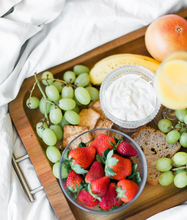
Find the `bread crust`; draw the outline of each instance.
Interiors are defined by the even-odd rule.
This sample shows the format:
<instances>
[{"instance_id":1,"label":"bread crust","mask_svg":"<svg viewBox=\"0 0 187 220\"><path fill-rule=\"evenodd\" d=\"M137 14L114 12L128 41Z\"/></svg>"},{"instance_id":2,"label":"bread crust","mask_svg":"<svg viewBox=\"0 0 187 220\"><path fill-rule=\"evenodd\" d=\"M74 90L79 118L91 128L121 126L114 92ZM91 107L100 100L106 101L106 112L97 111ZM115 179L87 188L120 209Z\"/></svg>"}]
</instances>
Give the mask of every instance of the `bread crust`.
<instances>
[{"instance_id":1,"label":"bread crust","mask_svg":"<svg viewBox=\"0 0 187 220\"><path fill-rule=\"evenodd\" d=\"M175 153L179 151L181 147L180 143L178 142L174 144L170 144L166 142L166 134L149 126L143 126L138 129L138 131L130 136L133 138L143 151L146 158L148 170L147 181L147 183L154 185L158 183L161 172L156 169L156 161L160 158L164 157L171 158L173 157ZM136 158L131 159L135 162Z\"/></svg>"}]
</instances>

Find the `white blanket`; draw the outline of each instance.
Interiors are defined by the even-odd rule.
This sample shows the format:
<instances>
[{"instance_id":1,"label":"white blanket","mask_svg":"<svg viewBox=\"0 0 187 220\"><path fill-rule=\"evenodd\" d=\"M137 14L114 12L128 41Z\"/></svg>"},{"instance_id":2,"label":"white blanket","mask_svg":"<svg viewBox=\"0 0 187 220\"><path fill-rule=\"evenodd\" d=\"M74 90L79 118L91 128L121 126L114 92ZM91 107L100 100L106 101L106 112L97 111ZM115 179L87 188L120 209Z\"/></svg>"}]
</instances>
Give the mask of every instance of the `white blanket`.
<instances>
[{"instance_id":1,"label":"white blanket","mask_svg":"<svg viewBox=\"0 0 187 220\"><path fill-rule=\"evenodd\" d=\"M25 150L12 124L8 111L8 103L16 97L24 79L33 75L35 71L40 72L51 67L72 59L94 48L128 33L147 25L160 16L170 13L174 13L182 9L187 7L187 0L157 0L153 1L147 0L136 0L132 1L126 0L39 0L1 0L0 3L0 104L0 204L0 220L50 220L57 219L43 190L35 194L36 202L30 203L26 196L11 164L12 152L17 157L21 156L25 154ZM187 213L186 204L179 206L153 216L149 220L163 219L170 220L186 219ZM40 185L38 178L29 160L20 163L31 189Z\"/></svg>"}]
</instances>

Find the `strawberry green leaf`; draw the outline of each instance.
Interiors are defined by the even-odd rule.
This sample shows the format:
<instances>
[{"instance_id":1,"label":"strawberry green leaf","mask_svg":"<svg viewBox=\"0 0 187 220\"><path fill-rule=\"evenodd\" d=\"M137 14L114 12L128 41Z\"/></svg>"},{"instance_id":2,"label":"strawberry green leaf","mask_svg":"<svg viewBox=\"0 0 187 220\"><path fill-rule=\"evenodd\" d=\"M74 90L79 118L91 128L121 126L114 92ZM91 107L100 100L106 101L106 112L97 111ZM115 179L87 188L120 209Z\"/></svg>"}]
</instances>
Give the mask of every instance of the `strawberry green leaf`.
<instances>
[{"instance_id":1,"label":"strawberry green leaf","mask_svg":"<svg viewBox=\"0 0 187 220\"><path fill-rule=\"evenodd\" d=\"M70 186L68 186L68 191L72 193L74 192L74 189Z\"/></svg>"},{"instance_id":2,"label":"strawberry green leaf","mask_svg":"<svg viewBox=\"0 0 187 220\"><path fill-rule=\"evenodd\" d=\"M96 160L101 163L104 163L103 159L98 153L96 156Z\"/></svg>"},{"instance_id":3,"label":"strawberry green leaf","mask_svg":"<svg viewBox=\"0 0 187 220\"><path fill-rule=\"evenodd\" d=\"M126 178L128 179L132 179L132 177L136 175L136 172L137 164L136 164L132 166L132 171L131 175Z\"/></svg>"},{"instance_id":4,"label":"strawberry green leaf","mask_svg":"<svg viewBox=\"0 0 187 220\"><path fill-rule=\"evenodd\" d=\"M75 189L74 189L76 193L79 189L79 185L76 183L74 185Z\"/></svg>"},{"instance_id":5,"label":"strawberry green leaf","mask_svg":"<svg viewBox=\"0 0 187 220\"><path fill-rule=\"evenodd\" d=\"M112 158L114 151L112 150L110 150L107 155L107 158L105 159L110 160L108 159Z\"/></svg>"},{"instance_id":6,"label":"strawberry green leaf","mask_svg":"<svg viewBox=\"0 0 187 220\"><path fill-rule=\"evenodd\" d=\"M78 147L79 148L86 147L86 144L85 143L81 141Z\"/></svg>"},{"instance_id":7,"label":"strawberry green leaf","mask_svg":"<svg viewBox=\"0 0 187 220\"><path fill-rule=\"evenodd\" d=\"M107 148L103 153L102 158L104 163L106 161L108 153L109 153L110 149L111 148Z\"/></svg>"},{"instance_id":8,"label":"strawberry green leaf","mask_svg":"<svg viewBox=\"0 0 187 220\"><path fill-rule=\"evenodd\" d=\"M118 137L115 136L113 137L116 143L115 146L111 141L111 143L114 148L115 151L117 149L117 147L122 140L123 139L121 139Z\"/></svg>"},{"instance_id":9,"label":"strawberry green leaf","mask_svg":"<svg viewBox=\"0 0 187 220\"><path fill-rule=\"evenodd\" d=\"M67 150L64 155L64 159L67 160L69 160L68 156L70 151L71 150Z\"/></svg>"},{"instance_id":10,"label":"strawberry green leaf","mask_svg":"<svg viewBox=\"0 0 187 220\"><path fill-rule=\"evenodd\" d=\"M109 210L114 210L120 207L118 206L114 206Z\"/></svg>"},{"instance_id":11,"label":"strawberry green leaf","mask_svg":"<svg viewBox=\"0 0 187 220\"><path fill-rule=\"evenodd\" d=\"M73 187L69 186L68 187L69 194L70 192L72 194L73 193L75 200L77 197L79 192L83 187L82 181L80 187L76 182L74 185L74 190Z\"/></svg>"},{"instance_id":12,"label":"strawberry green leaf","mask_svg":"<svg viewBox=\"0 0 187 220\"><path fill-rule=\"evenodd\" d=\"M62 168L62 174L63 172L62 178L66 178L69 173L72 169L69 161L64 160L64 162L63 160L61 164Z\"/></svg>"},{"instance_id":13,"label":"strawberry green leaf","mask_svg":"<svg viewBox=\"0 0 187 220\"><path fill-rule=\"evenodd\" d=\"M75 193L72 193L68 188L67 192L70 196L71 195L73 200L77 199L76 198L76 197Z\"/></svg>"},{"instance_id":14,"label":"strawberry green leaf","mask_svg":"<svg viewBox=\"0 0 187 220\"><path fill-rule=\"evenodd\" d=\"M91 183L89 183L88 186L88 191L94 198L99 200L100 202L101 200L101 199L99 195L93 193L91 189Z\"/></svg>"},{"instance_id":15,"label":"strawberry green leaf","mask_svg":"<svg viewBox=\"0 0 187 220\"><path fill-rule=\"evenodd\" d=\"M83 187L85 191L88 191L88 183L85 182L84 185L84 187Z\"/></svg>"},{"instance_id":16,"label":"strawberry green leaf","mask_svg":"<svg viewBox=\"0 0 187 220\"><path fill-rule=\"evenodd\" d=\"M113 176L116 174L113 170L112 168L106 167L105 168L105 175L110 177L111 179L112 177Z\"/></svg>"},{"instance_id":17,"label":"strawberry green leaf","mask_svg":"<svg viewBox=\"0 0 187 220\"><path fill-rule=\"evenodd\" d=\"M137 183L141 182L141 180L140 173L138 171L135 176L135 182Z\"/></svg>"},{"instance_id":18,"label":"strawberry green leaf","mask_svg":"<svg viewBox=\"0 0 187 220\"><path fill-rule=\"evenodd\" d=\"M114 152L113 150L110 150L107 155L107 157L105 163L105 175L110 177L111 178L116 174L111 167L116 165L118 161L118 159L114 157L112 157Z\"/></svg>"},{"instance_id":19,"label":"strawberry green leaf","mask_svg":"<svg viewBox=\"0 0 187 220\"><path fill-rule=\"evenodd\" d=\"M123 190L122 191L121 186L117 187L116 186L117 197L115 197L119 200L117 201L120 201L122 197L125 198L127 197L125 193L126 191L127 190Z\"/></svg>"},{"instance_id":20,"label":"strawberry green leaf","mask_svg":"<svg viewBox=\"0 0 187 220\"><path fill-rule=\"evenodd\" d=\"M83 174L88 172L89 171L82 168L81 169L81 165L77 164L73 164L72 166L71 164L71 167L75 172L79 174Z\"/></svg>"},{"instance_id":21,"label":"strawberry green leaf","mask_svg":"<svg viewBox=\"0 0 187 220\"><path fill-rule=\"evenodd\" d=\"M136 164L132 166L132 174L126 178L129 179L137 183L141 182L141 180L140 173L136 171L138 165Z\"/></svg>"},{"instance_id":22,"label":"strawberry green leaf","mask_svg":"<svg viewBox=\"0 0 187 220\"><path fill-rule=\"evenodd\" d=\"M115 149L116 145L110 140L109 141L110 143Z\"/></svg>"},{"instance_id":23,"label":"strawberry green leaf","mask_svg":"<svg viewBox=\"0 0 187 220\"><path fill-rule=\"evenodd\" d=\"M118 159L114 157L115 158L111 158L111 159L107 161L107 165L110 166L112 166L116 165L119 160Z\"/></svg>"},{"instance_id":24,"label":"strawberry green leaf","mask_svg":"<svg viewBox=\"0 0 187 220\"><path fill-rule=\"evenodd\" d=\"M106 165L111 167L112 166L116 165L118 161L118 159L114 157L112 157L114 152L113 150L110 150L108 154L107 153Z\"/></svg>"}]
</instances>

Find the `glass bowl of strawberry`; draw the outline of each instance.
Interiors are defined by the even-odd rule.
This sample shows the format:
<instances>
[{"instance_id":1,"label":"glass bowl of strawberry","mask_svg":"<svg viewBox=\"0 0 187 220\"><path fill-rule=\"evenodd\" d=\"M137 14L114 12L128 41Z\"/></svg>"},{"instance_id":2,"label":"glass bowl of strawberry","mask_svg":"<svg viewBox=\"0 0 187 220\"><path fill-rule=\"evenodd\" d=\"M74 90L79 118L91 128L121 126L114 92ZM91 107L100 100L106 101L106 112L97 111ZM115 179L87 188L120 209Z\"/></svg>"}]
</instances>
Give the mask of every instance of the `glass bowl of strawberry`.
<instances>
[{"instance_id":1,"label":"glass bowl of strawberry","mask_svg":"<svg viewBox=\"0 0 187 220\"><path fill-rule=\"evenodd\" d=\"M76 206L85 211L95 214L105 215L115 213L123 210L132 205L142 192L146 183L147 175L147 165L145 156L137 143L128 135L118 130L101 128L87 131L79 135L70 142L64 150L61 156L59 168L59 182L63 192L68 199ZM88 135L93 139L87 143L83 141L88 139L84 137Z\"/></svg>"},{"instance_id":2,"label":"glass bowl of strawberry","mask_svg":"<svg viewBox=\"0 0 187 220\"><path fill-rule=\"evenodd\" d=\"M121 66L115 69L108 74L103 81L100 88L100 97L101 107L103 111L107 118L114 122L117 127L121 130L127 132L135 131L139 127L145 125L154 119L160 110L161 104L157 98L153 85L155 74L148 69L137 65L124 65L126 66Z\"/></svg>"}]
</instances>

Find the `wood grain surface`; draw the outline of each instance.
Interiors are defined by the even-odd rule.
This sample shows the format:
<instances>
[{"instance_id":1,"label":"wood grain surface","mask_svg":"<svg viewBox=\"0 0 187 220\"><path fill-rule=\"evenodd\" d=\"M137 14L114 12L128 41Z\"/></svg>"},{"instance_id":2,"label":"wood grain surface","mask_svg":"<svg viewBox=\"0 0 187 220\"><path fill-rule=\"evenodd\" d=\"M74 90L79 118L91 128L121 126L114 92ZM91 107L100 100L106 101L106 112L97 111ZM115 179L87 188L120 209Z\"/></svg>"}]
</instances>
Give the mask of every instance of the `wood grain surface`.
<instances>
[{"instance_id":1,"label":"wood grain surface","mask_svg":"<svg viewBox=\"0 0 187 220\"><path fill-rule=\"evenodd\" d=\"M82 211L66 200L66 199L61 189L58 181L54 176L52 172L52 163L48 161L45 155L46 146L41 139L37 137L35 130L36 123L40 120L42 116L38 109L36 110L31 110L27 108L25 104L26 100L29 96L29 89L31 89L34 82L35 82L34 77L30 77L23 82L19 93L16 99L9 103L9 112L16 129L27 151L29 156L53 208L59 220L71 220L75 219L82 220L110 220L115 219L122 220L120 219L135 220L143 220L159 212L177 205L185 201L187 197L187 189L179 189L172 185L165 187L158 185L154 186L146 184L145 188L140 196L133 204L125 210L115 214L109 215L95 215ZM101 46L70 61L49 69L55 76L55 78L62 78L63 73L67 70L72 70L72 67L77 64L84 64L91 68L98 61L110 55L121 53L130 53L146 55L150 56L145 47L144 36L147 26ZM185 9L176 14L178 14L183 17L187 18L187 9ZM39 90L35 88L33 96L34 95L41 97ZM42 73L37 76L40 77Z\"/></svg>"}]
</instances>

